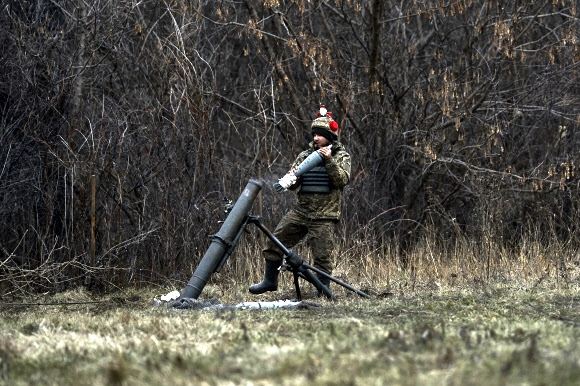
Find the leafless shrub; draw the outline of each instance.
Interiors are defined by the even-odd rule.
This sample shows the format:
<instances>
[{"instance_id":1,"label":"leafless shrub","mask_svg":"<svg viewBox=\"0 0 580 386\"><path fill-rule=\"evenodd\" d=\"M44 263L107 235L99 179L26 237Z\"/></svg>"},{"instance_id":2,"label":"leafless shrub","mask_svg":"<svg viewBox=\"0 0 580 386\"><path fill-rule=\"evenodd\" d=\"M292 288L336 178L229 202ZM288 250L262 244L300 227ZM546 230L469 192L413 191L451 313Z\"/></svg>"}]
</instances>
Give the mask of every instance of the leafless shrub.
<instances>
[{"instance_id":1,"label":"leafless shrub","mask_svg":"<svg viewBox=\"0 0 580 386\"><path fill-rule=\"evenodd\" d=\"M0 13L0 223L1 269L11 288L24 288L16 269L39 288L95 283L124 284L137 281L184 281L202 256L221 213L224 195L234 200L250 176L266 182L255 211L272 226L291 204L291 197L275 195L270 187L310 139L309 126L318 102L329 106L340 125L340 137L354 157L352 181L345 191L344 219L340 228L344 246L337 257L347 271L345 256L364 247L357 259L368 270L392 264L413 270L416 248L433 251L433 262L453 258L455 248L477 245L489 278L496 263L530 244L557 247L559 257L576 248L577 198L578 17L574 2L477 2L469 0L380 2L312 1L174 1L108 2L92 0L75 3L66 1L3 1ZM98 271L109 280L87 280ZM243 252L254 255L260 252L249 246ZM237 276L242 268L235 266L230 275Z\"/></svg>"}]
</instances>

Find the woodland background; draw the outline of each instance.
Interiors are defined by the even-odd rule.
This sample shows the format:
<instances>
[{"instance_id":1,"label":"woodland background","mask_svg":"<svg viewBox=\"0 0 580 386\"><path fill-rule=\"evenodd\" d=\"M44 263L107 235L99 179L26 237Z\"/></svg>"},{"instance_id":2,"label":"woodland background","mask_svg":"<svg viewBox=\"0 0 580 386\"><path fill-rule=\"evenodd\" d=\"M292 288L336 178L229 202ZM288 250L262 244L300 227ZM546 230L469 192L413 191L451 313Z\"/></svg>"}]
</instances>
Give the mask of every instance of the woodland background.
<instances>
[{"instance_id":1,"label":"woodland background","mask_svg":"<svg viewBox=\"0 0 580 386\"><path fill-rule=\"evenodd\" d=\"M255 209L272 227L293 202L292 194L277 195L271 186L310 140L310 124L320 103L324 102L340 125L340 139L352 154L352 182L345 190L344 215L339 227L343 253L356 253L408 267L407 253L425 242L448 254L460 243L482 253L491 249L515 251L530 241L573 254L577 247L579 180L577 175L580 111L580 22L576 0L432 0L364 1L274 0L252 1L178 0L0 0L0 276L2 293L36 290L53 291L73 286L103 287L145 282L187 281L208 246L223 215L224 196L235 201L250 177L265 181ZM258 260L257 236L247 242Z\"/></svg>"}]
</instances>

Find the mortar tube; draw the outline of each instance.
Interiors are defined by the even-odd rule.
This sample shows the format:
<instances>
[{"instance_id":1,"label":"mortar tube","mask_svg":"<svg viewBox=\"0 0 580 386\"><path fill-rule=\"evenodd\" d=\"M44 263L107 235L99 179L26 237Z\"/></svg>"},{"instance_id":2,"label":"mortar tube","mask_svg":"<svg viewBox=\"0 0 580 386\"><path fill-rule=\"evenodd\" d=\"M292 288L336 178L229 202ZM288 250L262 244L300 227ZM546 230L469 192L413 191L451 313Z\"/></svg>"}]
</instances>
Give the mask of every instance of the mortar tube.
<instances>
[{"instance_id":1,"label":"mortar tube","mask_svg":"<svg viewBox=\"0 0 580 386\"><path fill-rule=\"evenodd\" d=\"M240 227L244 226L246 217L250 210L256 197L262 188L261 182L256 180L251 179L248 183L227 217L219 231L213 237L213 241L200 262L193 275L178 299L187 298L197 299L212 274L215 270L234 239Z\"/></svg>"}]
</instances>

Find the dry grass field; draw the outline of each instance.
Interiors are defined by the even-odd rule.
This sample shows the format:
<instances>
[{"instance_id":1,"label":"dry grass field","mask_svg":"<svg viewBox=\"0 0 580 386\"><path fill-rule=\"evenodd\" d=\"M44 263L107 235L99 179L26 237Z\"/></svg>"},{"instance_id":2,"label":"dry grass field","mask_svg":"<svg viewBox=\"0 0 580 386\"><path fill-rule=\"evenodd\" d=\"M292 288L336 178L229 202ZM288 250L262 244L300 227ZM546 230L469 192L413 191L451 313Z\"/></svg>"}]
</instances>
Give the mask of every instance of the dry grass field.
<instances>
[{"instance_id":1,"label":"dry grass field","mask_svg":"<svg viewBox=\"0 0 580 386\"><path fill-rule=\"evenodd\" d=\"M399 264L362 256L360 261L338 259L337 276L372 295L370 299L364 299L342 288L333 287L338 303L315 297L315 289L304 282L302 288L306 306L299 309L250 309L177 310L164 304L155 307L153 299L175 288L136 287L98 296L80 289L49 295L3 296L0 311L0 384L11 385L306 385L512 385L580 384L580 298L579 273L576 257L554 259L531 247L512 256L500 251L494 260L446 256L444 261L426 247L417 252L409 269L397 268ZM288 299L295 295L290 275L283 275L280 291L253 297L247 291L247 285L259 276L260 266L250 267L251 274L234 276L235 264L230 271L214 276L199 299L218 299L223 305L233 305L243 301Z\"/></svg>"}]
</instances>

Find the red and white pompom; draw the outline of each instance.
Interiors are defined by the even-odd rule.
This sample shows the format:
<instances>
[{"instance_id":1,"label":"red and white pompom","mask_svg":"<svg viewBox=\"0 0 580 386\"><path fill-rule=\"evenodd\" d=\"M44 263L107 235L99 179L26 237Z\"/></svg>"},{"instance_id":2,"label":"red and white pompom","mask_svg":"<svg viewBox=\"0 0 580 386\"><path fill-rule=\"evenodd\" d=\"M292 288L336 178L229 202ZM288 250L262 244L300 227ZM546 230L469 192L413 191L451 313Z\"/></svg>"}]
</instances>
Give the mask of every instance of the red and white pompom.
<instances>
[{"instance_id":1,"label":"red and white pompom","mask_svg":"<svg viewBox=\"0 0 580 386\"><path fill-rule=\"evenodd\" d=\"M329 119L330 117L329 127L333 132L337 132L338 130L338 126L337 122L332 119L332 112L328 111L323 103L322 105L321 103L319 110L316 115L316 118L327 116Z\"/></svg>"}]
</instances>

